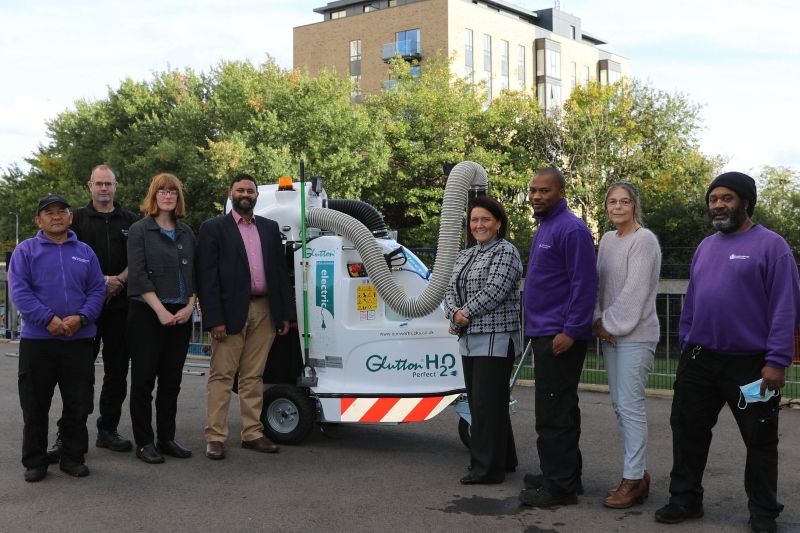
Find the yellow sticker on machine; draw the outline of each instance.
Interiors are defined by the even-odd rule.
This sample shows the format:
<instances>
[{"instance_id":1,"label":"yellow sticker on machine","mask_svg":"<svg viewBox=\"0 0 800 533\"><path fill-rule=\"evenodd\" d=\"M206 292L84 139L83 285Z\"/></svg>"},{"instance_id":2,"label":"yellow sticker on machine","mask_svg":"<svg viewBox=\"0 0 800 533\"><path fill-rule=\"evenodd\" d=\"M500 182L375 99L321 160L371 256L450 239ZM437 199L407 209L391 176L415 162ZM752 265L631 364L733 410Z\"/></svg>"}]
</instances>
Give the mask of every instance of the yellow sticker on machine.
<instances>
[{"instance_id":1,"label":"yellow sticker on machine","mask_svg":"<svg viewBox=\"0 0 800 533\"><path fill-rule=\"evenodd\" d=\"M378 307L378 299L376 290L374 286L374 285L366 284L357 286L357 311L376 311Z\"/></svg>"}]
</instances>

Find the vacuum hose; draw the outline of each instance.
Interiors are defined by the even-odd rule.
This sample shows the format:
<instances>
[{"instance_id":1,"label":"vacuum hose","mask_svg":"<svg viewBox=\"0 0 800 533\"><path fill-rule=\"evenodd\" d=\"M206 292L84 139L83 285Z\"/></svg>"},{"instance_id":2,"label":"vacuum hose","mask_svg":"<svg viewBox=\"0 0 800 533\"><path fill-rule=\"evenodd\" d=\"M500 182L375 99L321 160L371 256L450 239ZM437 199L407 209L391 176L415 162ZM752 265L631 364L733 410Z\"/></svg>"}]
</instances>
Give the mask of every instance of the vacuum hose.
<instances>
[{"instance_id":1,"label":"vacuum hose","mask_svg":"<svg viewBox=\"0 0 800 533\"><path fill-rule=\"evenodd\" d=\"M410 297L397 285L387 265L382 252L371 231L356 219L344 213L329 209L308 208L306 217L309 226L335 232L345 237L354 244L378 293L389 307L401 316L408 318L419 318L432 313L442 302L460 246L463 213L466 207L468 191L472 188L487 189L488 179L485 169L475 162L465 161L456 165L451 172L446 184L442 206L437 255L429 284L419 296Z\"/></svg>"},{"instance_id":2,"label":"vacuum hose","mask_svg":"<svg viewBox=\"0 0 800 533\"><path fill-rule=\"evenodd\" d=\"M328 208L345 213L352 216L362 222L372 233L377 238L389 238L388 228L382 216L375 207L363 201L350 199L328 199Z\"/></svg>"}]
</instances>

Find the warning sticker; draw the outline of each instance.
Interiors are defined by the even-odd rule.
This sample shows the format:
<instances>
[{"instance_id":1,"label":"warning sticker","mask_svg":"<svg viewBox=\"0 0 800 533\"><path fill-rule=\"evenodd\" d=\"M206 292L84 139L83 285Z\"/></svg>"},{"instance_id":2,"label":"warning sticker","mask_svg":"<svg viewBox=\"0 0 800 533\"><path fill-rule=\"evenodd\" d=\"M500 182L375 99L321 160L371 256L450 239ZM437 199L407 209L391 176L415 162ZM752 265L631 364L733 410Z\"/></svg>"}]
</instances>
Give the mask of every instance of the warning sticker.
<instances>
[{"instance_id":1,"label":"warning sticker","mask_svg":"<svg viewBox=\"0 0 800 533\"><path fill-rule=\"evenodd\" d=\"M358 311L376 311L378 307L378 299L376 290L374 286L375 285L365 284L356 287L357 294L356 297Z\"/></svg>"}]
</instances>

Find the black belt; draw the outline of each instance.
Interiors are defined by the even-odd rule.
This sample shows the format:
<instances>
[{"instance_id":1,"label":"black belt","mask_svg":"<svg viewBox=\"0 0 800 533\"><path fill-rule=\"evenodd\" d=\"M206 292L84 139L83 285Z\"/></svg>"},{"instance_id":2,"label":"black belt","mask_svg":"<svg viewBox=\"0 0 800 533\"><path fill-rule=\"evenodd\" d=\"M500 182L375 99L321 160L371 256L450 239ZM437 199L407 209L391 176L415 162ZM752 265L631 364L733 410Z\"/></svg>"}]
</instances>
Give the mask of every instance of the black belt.
<instances>
[{"instance_id":1,"label":"black belt","mask_svg":"<svg viewBox=\"0 0 800 533\"><path fill-rule=\"evenodd\" d=\"M260 295L252 294L251 293L250 298L251 301L259 299L264 298L267 296L265 295Z\"/></svg>"}]
</instances>

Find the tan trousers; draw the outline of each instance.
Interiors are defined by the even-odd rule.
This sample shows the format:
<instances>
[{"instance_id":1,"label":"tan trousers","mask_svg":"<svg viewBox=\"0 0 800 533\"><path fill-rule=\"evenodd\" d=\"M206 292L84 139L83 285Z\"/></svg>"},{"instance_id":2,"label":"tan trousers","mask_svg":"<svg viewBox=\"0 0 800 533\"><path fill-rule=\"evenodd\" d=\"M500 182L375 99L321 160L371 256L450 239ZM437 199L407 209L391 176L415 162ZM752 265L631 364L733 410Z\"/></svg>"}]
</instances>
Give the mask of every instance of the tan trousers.
<instances>
[{"instance_id":1,"label":"tan trousers","mask_svg":"<svg viewBox=\"0 0 800 533\"><path fill-rule=\"evenodd\" d=\"M270 348L276 335L276 329L270 313L268 297L250 301L248 316L244 329L236 335L228 335L224 343L212 339L212 352L207 389L207 426L205 430L206 442L225 442L228 432L227 418L235 373L239 371L238 393L243 426L241 437L245 440L253 440L263 436L263 426L260 420L263 401L262 377Z\"/></svg>"}]
</instances>

